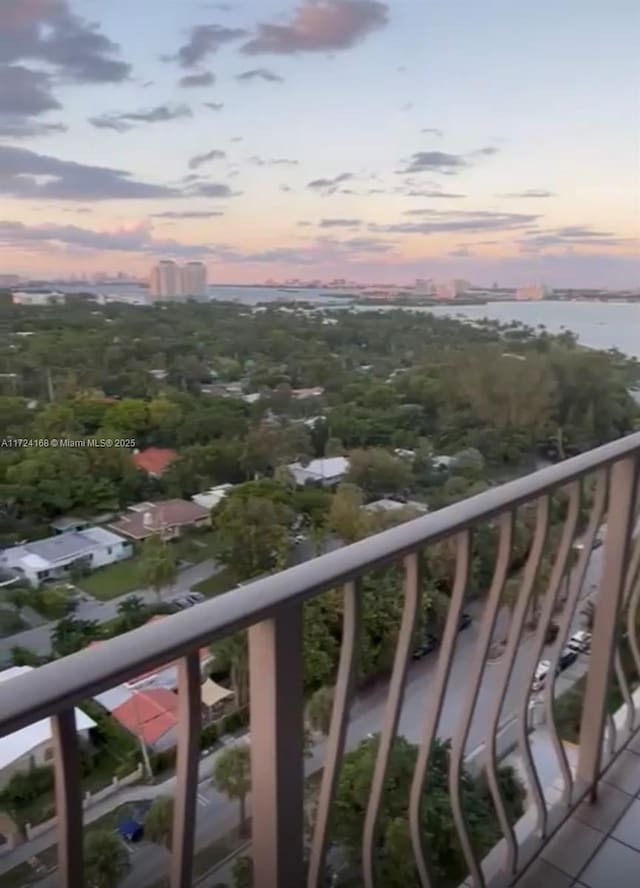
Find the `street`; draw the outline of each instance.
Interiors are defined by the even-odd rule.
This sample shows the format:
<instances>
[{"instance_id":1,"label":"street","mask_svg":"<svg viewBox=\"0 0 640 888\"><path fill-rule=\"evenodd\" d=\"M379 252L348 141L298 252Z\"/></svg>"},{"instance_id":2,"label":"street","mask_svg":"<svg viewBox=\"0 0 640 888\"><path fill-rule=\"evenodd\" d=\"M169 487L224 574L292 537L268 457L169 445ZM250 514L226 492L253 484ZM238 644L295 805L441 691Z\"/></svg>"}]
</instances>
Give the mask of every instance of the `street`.
<instances>
[{"instance_id":1,"label":"street","mask_svg":"<svg viewBox=\"0 0 640 888\"><path fill-rule=\"evenodd\" d=\"M0 666L5 667L12 664L11 649L17 646L28 648L39 656L47 656L51 654L50 634L56 620L34 628L0 639ZM139 597L149 604L157 603L157 593L152 589L138 589L104 602L94 599L80 602L73 615L79 619L92 620L104 622L117 616L118 605L124 600L134 595ZM166 602L175 596L189 591L193 585L215 574L220 568L213 559L208 559L179 571L175 584L162 591L162 600Z\"/></svg>"}]
</instances>

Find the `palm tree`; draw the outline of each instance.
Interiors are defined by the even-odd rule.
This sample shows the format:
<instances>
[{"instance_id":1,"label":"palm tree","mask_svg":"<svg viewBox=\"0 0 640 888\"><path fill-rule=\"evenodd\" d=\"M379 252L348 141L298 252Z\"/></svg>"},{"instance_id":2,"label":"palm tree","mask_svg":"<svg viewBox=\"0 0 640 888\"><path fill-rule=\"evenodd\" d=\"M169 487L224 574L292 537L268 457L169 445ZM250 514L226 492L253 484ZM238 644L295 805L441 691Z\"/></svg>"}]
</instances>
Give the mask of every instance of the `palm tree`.
<instances>
[{"instance_id":1,"label":"palm tree","mask_svg":"<svg viewBox=\"0 0 640 888\"><path fill-rule=\"evenodd\" d=\"M153 588L160 604L162 597L162 590L174 584L177 573L177 565L175 555L169 544L158 535L154 534L143 543L141 566L141 582L146 586Z\"/></svg>"},{"instance_id":2,"label":"palm tree","mask_svg":"<svg viewBox=\"0 0 640 888\"><path fill-rule=\"evenodd\" d=\"M313 730L327 737L330 730L335 692L334 688L325 686L318 689L310 698L307 707L307 718L310 725Z\"/></svg>"},{"instance_id":3,"label":"palm tree","mask_svg":"<svg viewBox=\"0 0 640 888\"><path fill-rule=\"evenodd\" d=\"M215 762L212 780L212 784L216 790L225 794L229 800L238 799L240 808L240 831L245 835L247 831L246 816L246 799L251 787L250 747L244 743L234 746L228 747L219 754Z\"/></svg>"},{"instance_id":4,"label":"palm tree","mask_svg":"<svg viewBox=\"0 0 640 888\"><path fill-rule=\"evenodd\" d=\"M595 614L596 608L595 603L591 601L587 601L581 611L581 615L584 617L586 630L592 633L595 621Z\"/></svg>"},{"instance_id":5,"label":"palm tree","mask_svg":"<svg viewBox=\"0 0 640 888\"><path fill-rule=\"evenodd\" d=\"M117 612L126 631L142 625L147 617L147 609L142 598L136 595L132 595L121 601L117 608Z\"/></svg>"},{"instance_id":6,"label":"palm tree","mask_svg":"<svg viewBox=\"0 0 640 888\"><path fill-rule=\"evenodd\" d=\"M122 842L114 833L104 830L93 830L86 835L84 841L84 877L87 888L115 888L131 869L130 855Z\"/></svg>"},{"instance_id":7,"label":"palm tree","mask_svg":"<svg viewBox=\"0 0 640 888\"><path fill-rule=\"evenodd\" d=\"M216 665L221 671L228 670L232 688L234 692L237 706L241 708L245 705L248 699L249 683L249 667L247 633L244 631L227 637L211 645L210 649L215 658Z\"/></svg>"},{"instance_id":8,"label":"palm tree","mask_svg":"<svg viewBox=\"0 0 640 888\"><path fill-rule=\"evenodd\" d=\"M169 796L160 796L154 800L149 809L145 818L144 827L144 834L147 839L156 844L161 845L171 850L174 806L174 799Z\"/></svg>"}]
</instances>

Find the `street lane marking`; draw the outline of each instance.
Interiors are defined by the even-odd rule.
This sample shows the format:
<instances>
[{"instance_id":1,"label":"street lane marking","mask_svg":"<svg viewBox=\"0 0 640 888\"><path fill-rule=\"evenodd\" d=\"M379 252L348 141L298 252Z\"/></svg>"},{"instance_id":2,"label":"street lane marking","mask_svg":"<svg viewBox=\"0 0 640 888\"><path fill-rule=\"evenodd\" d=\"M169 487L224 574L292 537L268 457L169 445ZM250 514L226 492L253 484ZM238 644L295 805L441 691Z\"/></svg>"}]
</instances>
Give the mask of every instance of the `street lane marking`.
<instances>
[{"instance_id":1,"label":"street lane marking","mask_svg":"<svg viewBox=\"0 0 640 888\"><path fill-rule=\"evenodd\" d=\"M210 804L210 800L206 797L200 793L197 793L197 803L204 807L208 806Z\"/></svg>"}]
</instances>

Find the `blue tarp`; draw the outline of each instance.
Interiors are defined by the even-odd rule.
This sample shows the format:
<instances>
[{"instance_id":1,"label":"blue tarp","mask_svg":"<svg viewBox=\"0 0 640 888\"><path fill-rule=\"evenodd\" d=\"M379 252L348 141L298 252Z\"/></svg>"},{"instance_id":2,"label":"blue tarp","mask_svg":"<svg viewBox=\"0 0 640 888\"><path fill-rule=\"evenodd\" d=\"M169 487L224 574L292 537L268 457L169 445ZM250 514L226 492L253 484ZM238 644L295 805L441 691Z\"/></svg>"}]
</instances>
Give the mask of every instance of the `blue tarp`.
<instances>
[{"instance_id":1,"label":"blue tarp","mask_svg":"<svg viewBox=\"0 0 640 888\"><path fill-rule=\"evenodd\" d=\"M118 824L117 830L121 837L130 842L134 842L142 838L143 832L143 828L142 824L132 818L126 818Z\"/></svg>"}]
</instances>

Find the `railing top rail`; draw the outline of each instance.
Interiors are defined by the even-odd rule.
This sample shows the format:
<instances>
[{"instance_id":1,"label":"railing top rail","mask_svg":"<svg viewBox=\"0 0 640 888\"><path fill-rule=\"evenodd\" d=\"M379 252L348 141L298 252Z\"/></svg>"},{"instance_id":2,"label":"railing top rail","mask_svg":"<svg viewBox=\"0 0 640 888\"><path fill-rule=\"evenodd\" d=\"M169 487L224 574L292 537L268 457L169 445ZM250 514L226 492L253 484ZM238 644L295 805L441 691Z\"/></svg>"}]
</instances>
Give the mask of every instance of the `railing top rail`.
<instances>
[{"instance_id":1,"label":"railing top rail","mask_svg":"<svg viewBox=\"0 0 640 888\"><path fill-rule=\"evenodd\" d=\"M361 575L366 571L395 561L425 544L435 542L559 488L597 469L640 451L640 433L635 433L560 463L535 472L353 544L235 589L166 620L139 628L94 647L45 665L32 672L0 684L0 737L74 705L143 672L165 665L199 647L274 615L283 606L301 602L317 594Z\"/></svg>"}]
</instances>

